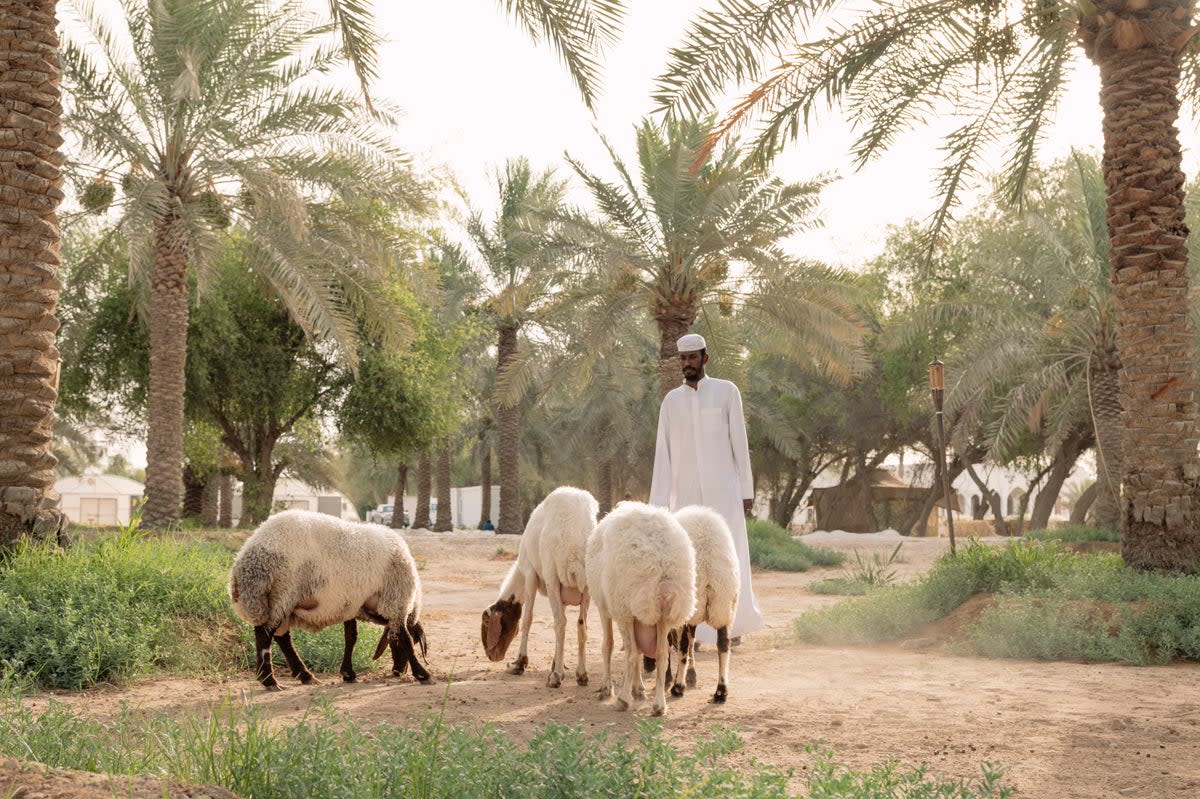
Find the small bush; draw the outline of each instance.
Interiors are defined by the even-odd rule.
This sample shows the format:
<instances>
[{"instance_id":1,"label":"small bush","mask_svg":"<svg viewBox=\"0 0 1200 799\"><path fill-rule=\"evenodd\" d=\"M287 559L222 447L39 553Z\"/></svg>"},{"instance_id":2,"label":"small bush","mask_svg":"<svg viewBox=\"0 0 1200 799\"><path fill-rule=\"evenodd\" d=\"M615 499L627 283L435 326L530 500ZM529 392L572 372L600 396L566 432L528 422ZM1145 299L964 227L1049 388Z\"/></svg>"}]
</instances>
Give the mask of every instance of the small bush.
<instances>
[{"instance_id":1,"label":"small bush","mask_svg":"<svg viewBox=\"0 0 1200 799\"><path fill-rule=\"evenodd\" d=\"M774 523L758 519L748 519L746 523L751 563L761 568L783 571L806 571L816 565L836 565L844 562L845 554L827 548L812 547L795 539L785 530Z\"/></svg>"}]
</instances>

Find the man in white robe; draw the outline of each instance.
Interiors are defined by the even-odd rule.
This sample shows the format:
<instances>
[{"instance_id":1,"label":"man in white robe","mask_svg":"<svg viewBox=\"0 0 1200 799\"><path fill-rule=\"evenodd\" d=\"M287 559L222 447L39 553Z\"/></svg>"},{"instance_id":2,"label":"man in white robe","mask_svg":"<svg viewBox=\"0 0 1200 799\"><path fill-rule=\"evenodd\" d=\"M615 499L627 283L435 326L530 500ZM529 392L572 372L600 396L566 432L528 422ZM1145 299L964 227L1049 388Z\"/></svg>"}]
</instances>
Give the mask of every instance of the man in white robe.
<instances>
[{"instance_id":1,"label":"man in white robe","mask_svg":"<svg viewBox=\"0 0 1200 799\"><path fill-rule=\"evenodd\" d=\"M649 503L675 511L690 504L711 507L724 517L732 533L739 561L741 582L736 615L728 634L733 639L763 629L763 617L752 590L749 549L744 516L751 511L754 493L747 436L740 393L734 382L705 376L704 367L709 358L703 336L688 333L676 342L684 383L667 394L660 408L654 466ZM716 631L707 625L698 626L696 640L710 645L716 641Z\"/></svg>"}]
</instances>

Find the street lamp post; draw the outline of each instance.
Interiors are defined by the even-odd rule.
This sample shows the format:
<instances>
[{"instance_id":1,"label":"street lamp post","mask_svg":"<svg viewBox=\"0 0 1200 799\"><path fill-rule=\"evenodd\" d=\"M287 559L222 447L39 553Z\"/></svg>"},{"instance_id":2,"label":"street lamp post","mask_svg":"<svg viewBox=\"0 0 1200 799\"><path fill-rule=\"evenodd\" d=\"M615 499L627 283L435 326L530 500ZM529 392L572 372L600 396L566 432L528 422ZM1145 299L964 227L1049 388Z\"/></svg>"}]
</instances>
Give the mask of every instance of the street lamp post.
<instances>
[{"instance_id":1,"label":"street lamp post","mask_svg":"<svg viewBox=\"0 0 1200 799\"><path fill-rule=\"evenodd\" d=\"M938 464L941 474L945 503L951 555L956 554L955 540L951 502L950 484L946 460L946 453L943 414L944 380L944 364L935 356L928 366L931 392L935 411L938 451Z\"/></svg>"}]
</instances>

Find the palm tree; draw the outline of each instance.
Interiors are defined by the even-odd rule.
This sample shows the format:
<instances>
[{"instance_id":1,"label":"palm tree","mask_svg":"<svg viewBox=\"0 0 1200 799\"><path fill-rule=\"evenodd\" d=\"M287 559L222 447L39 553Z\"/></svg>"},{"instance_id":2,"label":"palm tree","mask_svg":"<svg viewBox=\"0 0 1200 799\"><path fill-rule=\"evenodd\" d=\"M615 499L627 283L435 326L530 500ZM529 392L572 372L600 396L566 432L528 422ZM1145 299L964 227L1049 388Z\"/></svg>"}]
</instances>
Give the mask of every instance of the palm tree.
<instances>
[{"instance_id":1,"label":"palm tree","mask_svg":"<svg viewBox=\"0 0 1200 799\"><path fill-rule=\"evenodd\" d=\"M1189 297L1181 151L1176 127L1181 96L1195 97L1200 84L1199 46L1193 0L1057 0L1011 4L970 0L929 3L884 0L864 14L837 0L794 0L763 5L727 0L720 9L697 20L660 81L660 103L677 112L710 107L713 95L731 79L761 79L769 53L793 53L746 95L715 133L730 131L751 118L763 119L755 144L759 152L773 152L785 138L796 136L819 104L845 100L861 131L852 149L860 164L886 149L899 131L920 125L933 113L955 102L968 120L947 138L948 159L938 178L944 200L933 221L935 234L946 224L960 189L975 177L986 150L999 142L1010 145L1003 181L1010 198L1020 198L1026 188L1040 134L1064 88L1075 40L1100 71L1104 142L1103 162L1111 252L1126 464L1123 476L1121 522L1125 562L1145 570L1194 570L1200 562L1200 463L1197 459L1196 369ZM846 20L815 41L799 41L800 33L846 10Z\"/></svg>"},{"instance_id":2,"label":"palm tree","mask_svg":"<svg viewBox=\"0 0 1200 799\"><path fill-rule=\"evenodd\" d=\"M861 361L848 281L832 270L794 258L783 249L784 239L810 226L824 180L787 184L729 148L713 155L707 147L713 132L711 120L670 121L663 130L646 120L637 131L638 180L609 145L618 182L605 180L571 159L604 216L605 226L591 226L599 268L597 292L611 301L608 312L595 315L598 319L621 320L648 307L659 334L660 388L662 395L680 383L675 341L691 328L703 311L730 314L736 306L750 334L769 334L778 350L845 377L853 373Z\"/></svg>"},{"instance_id":3,"label":"palm tree","mask_svg":"<svg viewBox=\"0 0 1200 799\"><path fill-rule=\"evenodd\" d=\"M103 211L114 200L118 229L130 242L132 277L147 284L150 348L145 525L166 526L178 518L181 481L184 384L189 287L194 278L204 285L221 232L233 212L248 226L252 266L267 279L308 333L336 342L344 359L355 361L357 311L381 321L389 316L376 289L386 271L383 250L342 212L378 202L389 207L421 207L423 190L380 126L367 118L356 95L323 86L312 79L339 63L342 49L325 41L325 27L315 26L299 0L267 6L257 0L165 3L128 2L123 19L132 47L127 49L94 9L87 22L95 40L90 45L69 43L64 51L64 77L76 104L69 118L89 167L82 172L84 206ZM118 198L112 178L117 174L122 188Z\"/></svg>"},{"instance_id":4,"label":"palm tree","mask_svg":"<svg viewBox=\"0 0 1200 799\"><path fill-rule=\"evenodd\" d=\"M486 220L477 212L470 218L467 231L495 289L484 305L497 334L496 382L494 394L498 435L497 455L500 475L500 505L497 533L515 534L521 531L519 460L521 432L521 401L533 383L531 374L538 361L529 345L523 351L520 336L524 328L537 323L554 310L559 290L570 275L567 251L552 244L553 217L562 210L567 186L549 170L535 174L525 159L510 161L496 178L500 204L493 219Z\"/></svg>"},{"instance_id":5,"label":"palm tree","mask_svg":"<svg viewBox=\"0 0 1200 799\"><path fill-rule=\"evenodd\" d=\"M987 423L991 457L1003 461L1020 450L1031 433L1042 435L1047 451L1062 457L1078 456L1078 445L1096 443L1101 498L1096 521L1115 528L1123 457L1117 387L1120 364L1113 321L1113 294L1108 274L1109 240L1105 222L1105 190L1098 160L1078 153L1055 169L1038 173L1028 215L1015 219L1002 214L966 224L967 261L975 265L969 306L958 310L972 319L974 330L950 361L955 373L962 375L947 398L947 411L952 418L959 414L965 428ZM1030 524L1044 527L1065 472L1051 471L1048 484L1041 488Z\"/></svg>"}]
</instances>

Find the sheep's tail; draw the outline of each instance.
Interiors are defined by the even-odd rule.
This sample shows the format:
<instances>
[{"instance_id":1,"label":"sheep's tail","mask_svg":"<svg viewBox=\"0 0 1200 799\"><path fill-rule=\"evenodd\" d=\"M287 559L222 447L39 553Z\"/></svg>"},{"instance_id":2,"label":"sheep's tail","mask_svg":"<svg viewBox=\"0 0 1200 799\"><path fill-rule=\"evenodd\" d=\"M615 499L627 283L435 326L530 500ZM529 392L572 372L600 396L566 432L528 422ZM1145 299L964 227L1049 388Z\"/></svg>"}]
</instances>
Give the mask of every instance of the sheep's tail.
<instances>
[{"instance_id":1,"label":"sheep's tail","mask_svg":"<svg viewBox=\"0 0 1200 799\"><path fill-rule=\"evenodd\" d=\"M695 596L693 587L686 585L674 580L663 580L658 583L656 599L658 614L656 621L662 621L672 628L679 626L692 616L695 609Z\"/></svg>"}]
</instances>

